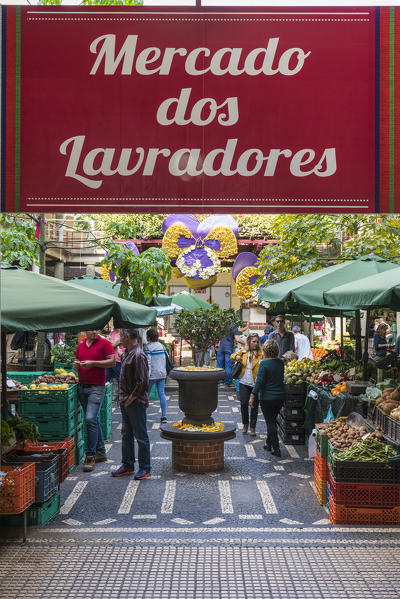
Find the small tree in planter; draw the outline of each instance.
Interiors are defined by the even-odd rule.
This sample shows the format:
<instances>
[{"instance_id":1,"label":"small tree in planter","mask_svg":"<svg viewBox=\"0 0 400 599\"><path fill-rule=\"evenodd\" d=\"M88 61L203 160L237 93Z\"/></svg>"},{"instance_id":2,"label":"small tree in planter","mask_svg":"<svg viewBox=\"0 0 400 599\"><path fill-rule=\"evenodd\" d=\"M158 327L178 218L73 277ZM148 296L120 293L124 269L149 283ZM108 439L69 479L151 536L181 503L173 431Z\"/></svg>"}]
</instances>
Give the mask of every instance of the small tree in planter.
<instances>
[{"instance_id":1,"label":"small tree in planter","mask_svg":"<svg viewBox=\"0 0 400 599\"><path fill-rule=\"evenodd\" d=\"M233 308L226 309L222 309L214 303L210 309L201 308L191 311L185 309L175 317L174 327L178 334L189 343L192 350L193 361L196 362L196 351L200 350L201 354L200 362L200 366L203 366L206 352L209 347L214 346L219 342L221 338L229 334L231 327L235 328L242 325L242 321Z\"/></svg>"}]
</instances>

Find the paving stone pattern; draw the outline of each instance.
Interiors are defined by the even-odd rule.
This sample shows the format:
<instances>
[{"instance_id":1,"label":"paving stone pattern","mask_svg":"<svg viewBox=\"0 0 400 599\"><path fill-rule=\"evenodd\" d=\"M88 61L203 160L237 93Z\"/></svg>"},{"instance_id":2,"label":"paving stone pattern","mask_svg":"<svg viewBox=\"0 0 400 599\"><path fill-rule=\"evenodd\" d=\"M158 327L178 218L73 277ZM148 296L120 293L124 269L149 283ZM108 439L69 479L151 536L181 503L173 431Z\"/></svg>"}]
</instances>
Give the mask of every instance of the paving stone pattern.
<instances>
[{"instance_id":1,"label":"paving stone pattern","mask_svg":"<svg viewBox=\"0 0 400 599\"><path fill-rule=\"evenodd\" d=\"M0 599L91 598L234 598L261 597L266 598L383 599L400 596L400 528L384 527L330 526L326 510L319 505L313 490L313 463L302 446L282 446L282 458L275 458L264 450L265 424L260 413L256 438L241 433L239 404L233 392L220 393L218 419L238 425L237 437L225 444L225 469L221 472L195 475L173 471L171 465L171 443L160 438L159 427L160 412L158 401L152 401L147 414L153 465L151 478L134 482L133 477L111 478L111 470L119 466L121 457L120 414L118 406L113 408L113 434L106 446L109 462L97 464L93 473L85 474L79 466L61 486L61 512L49 526L29 529L28 542L23 546L17 534L0 548ZM183 417L178 408L177 392L168 394L168 421L175 421Z\"/></svg>"}]
</instances>

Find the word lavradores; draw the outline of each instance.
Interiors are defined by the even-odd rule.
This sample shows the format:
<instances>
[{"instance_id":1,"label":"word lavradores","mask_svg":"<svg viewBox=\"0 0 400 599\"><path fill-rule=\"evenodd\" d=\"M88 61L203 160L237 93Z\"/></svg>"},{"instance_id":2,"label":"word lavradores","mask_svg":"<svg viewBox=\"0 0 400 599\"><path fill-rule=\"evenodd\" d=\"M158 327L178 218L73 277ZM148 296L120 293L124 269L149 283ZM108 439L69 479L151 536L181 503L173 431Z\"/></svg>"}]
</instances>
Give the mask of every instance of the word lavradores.
<instances>
[{"instance_id":1,"label":"word lavradores","mask_svg":"<svg viewBox=\"0 0 400 599\"><path fill-rule=\"evenodd\" d=\"M198 77L237 78L244 76L266 78L280 77L295 78L312 60L312 50L298 47L285 47L278 36L269 38L265 46L248 50L232 47L222 47L215 50L205 47L188 48L180 47L140 47L139 35L128 35L121 41L113 34L105 34L93 40L87 51L94 55L90 73L91 78L134 78L137 86L142 78L156 77L161 81L174 76L174 70L183 68L188 86L177 89L173 96L165 98L154 107L154 121L148 126L161 128L158 138L168 140L168 128L183 128L190 125L206 131L211 125L227 132L240 121L240 96L232 95L221 100L206 96L201 98L190 82ZM105 177L119 176L128 177L137 174L147 177L152 177L158 168L164 168L172 177L231 177L235 175L250 177L260 174L265 177L273 177L278 169L285 169L293 177L329 177L337 171L336 148L306 148L265 147L269 141L263 138L257 147L241 148L238 136L225 134L224 142L213 148L195 147L168 147L165 142L158 147L145 147L145 139L132 139L132 147L104 147L100 139L97 147L90 147L83 132L71 132L71 136L60 144L59 153L67 158L65 176L72 178L88 188L97 189L101 187Z\"/></svg>"}]
</instances>

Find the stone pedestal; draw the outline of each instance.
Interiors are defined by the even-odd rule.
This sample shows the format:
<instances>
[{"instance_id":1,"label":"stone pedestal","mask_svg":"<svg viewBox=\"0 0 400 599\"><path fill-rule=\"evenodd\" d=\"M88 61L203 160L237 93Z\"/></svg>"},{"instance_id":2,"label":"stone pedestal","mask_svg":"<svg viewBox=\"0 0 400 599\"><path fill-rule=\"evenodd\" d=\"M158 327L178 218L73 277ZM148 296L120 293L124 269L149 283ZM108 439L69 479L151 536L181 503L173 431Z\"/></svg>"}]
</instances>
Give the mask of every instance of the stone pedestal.
<instances>
[{"instance_id":1,"label":"stone pedestal","mask_svg":"<svg viewBox=\"0 0 400 599\"><path fill-rule=\"evenodd\" d=\"M184 430L181 431L170 424L163 424L160 429L161 437L168 440L172 441L172 469L182 472L198 473L213 472L224 469L224 442L235 437L235 427L231 425L225 427L223 431L209 433L201 432L192 432Z\"/></svg>"},{"instance_id":2,"label":"stone pedestal","mask_svg":"<svg viewBox=\"0 0 400 599\"><path fill-rule=\"evenodd\" d=\"M188 472L197 473L218 471L223 469L224 465L224 441L180 441L176 440L172 442L172 468L181 472Z\"/></svg>"}]
</instances>

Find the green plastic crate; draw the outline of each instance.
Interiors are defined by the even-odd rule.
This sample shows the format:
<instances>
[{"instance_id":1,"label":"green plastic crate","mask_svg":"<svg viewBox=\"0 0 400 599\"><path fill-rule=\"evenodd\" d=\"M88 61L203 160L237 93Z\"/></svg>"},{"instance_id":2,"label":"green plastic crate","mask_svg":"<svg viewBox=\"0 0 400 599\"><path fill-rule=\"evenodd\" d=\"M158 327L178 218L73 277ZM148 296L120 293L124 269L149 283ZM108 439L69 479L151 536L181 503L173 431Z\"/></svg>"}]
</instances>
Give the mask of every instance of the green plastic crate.
<instances>
[{"instance_id":1,"label":"green plastic crate","mask_svg":"<svg viewBox=\"0 0 400 599\"><path fill-rule=\"evenodd\" d=\"M54 370L59 369L72 370L73 363L65 363L57 361L55 361L53 366L54 368Z\"/></svg>"},{"instance_id":2,"label":"green plastic crate","mask_svg":"<svg viewBox=\"0 0 400 599\"><path fill-rule=\"evenodd\" d=\"M60 492L56 490L56 493L45 502L41 504L34 504L27 509L27 522L28 526L44 526L48 524L58 515L60 508ZM22 514L10 516L4 516L0 518L0 524L4 526L23 526L24 515Z\"/></svg>"},{"instance_id":3,"label":"green plastic crate","mask_svg":"<svg viewBox=\"0 0 400 599\"><path fill-rule=\"evenodd\" d=\"M321 434L317 426L317 436L316 441L317 445L317 449L321 457L327 458L328 456L328 446L329 438L326 434Z\"/></svg>"},{"instance_id":4,"label":"green plastic crate","mask_svg":"<svg viewBox=\"0 0 400 599\"><path fill-rule=\"evenodd\" d=\"M21 371L13 371L6 374L11 379L21 382L23 384L30 385L37 377L50 374L53 374L53 372L47 371L38 371L34 372L34 371L29 372Z\"/></svg>"},{"instance_id":5,"label":"green plastic crate","mask_svg":"<svg viewBox=\"0 0 400 599\"><path fill-rule=\"evenodd\" d=\"M34 390L19 390L18 395L18 412L20 416L47 416L50 414L56 416L62 416L69 415L76 412L77 408L77 385L73 385L66 389Z\"/></svg>"},{"instance_id":6,"label":"green plastic crate","mask_svg":"<svg viewBox=\"0 0 400 599\"><path fill-rule=\"evenodd\" d=\"M54 416L48 413L46 416L36 416L28 415L23 418L32 422L37 425L40 435L40 440L44 439L49 441L52 440L61 440L74 435L75 429L75 412L64 416L60 415Z\"/></svg>"},{"instance_id":7,"label":"green plastic crate","mask_svg":"<svg viewBox=\"0 0 400 599\"><path fill-rule=\"evenodd\" d=\"M84 426L82 422L76 429L74 435L75 446L82 442L84 439L84 432L83 430Z\"/></svg>"},{"instance_id":8,"label":"green plastic crate","mask_svg":"<svg viewBox=\"0 0 400 599\"><path fill-rule=\"evenodd\" d=\"M85 455L85 445L84 441L82 441L78 444L79 445L75 444L75 465L76 465L80 464L83 459Z\"/></svg>"}]
</instances>

